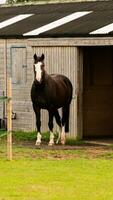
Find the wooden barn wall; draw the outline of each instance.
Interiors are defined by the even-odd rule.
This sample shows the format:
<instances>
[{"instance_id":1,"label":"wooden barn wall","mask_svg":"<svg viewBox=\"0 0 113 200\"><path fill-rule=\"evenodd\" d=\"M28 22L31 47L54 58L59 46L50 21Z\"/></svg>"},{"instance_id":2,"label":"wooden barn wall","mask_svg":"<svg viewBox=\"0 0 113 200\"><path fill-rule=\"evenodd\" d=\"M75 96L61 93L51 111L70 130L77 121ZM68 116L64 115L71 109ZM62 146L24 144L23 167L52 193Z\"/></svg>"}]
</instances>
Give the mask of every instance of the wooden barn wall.
<instances>
[{"instance_id":1,"label":"wooden barn wall","mask_svg":"<svg viewBox=\"0 0 113 200\"><path fill-rule=\"evenodd\" d=\"M5 74L5 62L7 66L7 76L12 75L12 67L14 67L12 61L12 56L15 61L15 65L20 65L21 68L21 59L18 54L18 58L11 54L11 49L14 48L20 49L21 48L26 48L26 63L27 71L26 75L27 75L25 83L17 84L12 83L12 87L13 103L13 112L16 113L17 117L17 119L15 120L13 120L13 130L20 130L29 131L33 130L33 122L32 124L33 118L33 114L31 101L30 96L30 91L33 78L33 75L31 70L32 66L32 62L31 49L28 45L27 40L18 40L14 39L10 40L6 40L6 47L3 39L0 42L0 97L5 89L5 78L4 80ZM0 116L2 119L3 115L3 104L4 103L0 102ZM6 49L6 56L5 53L5 47Z\"/></svg>"},{"instance_id":2,"label":"wooden barn wall","mask_svg":"<svg viewBox=\"0 0 113 200\"><path fill-rule=\"evenodd\" d=\"M44 53L45 55L45 67L47 72L51 74L52 73L57 73L65 75L71 80L73 87L73 97L71 105L70 118L70 129L69 136L74 137L77 135L77 99L76 95L77 85L77 48L72 46L34 46L33 49L33 53L37 53L37 55L41 55L41 53ZM42 111L42 118L41 116L42 124L42 131L44 131L48 130L48 115L47 111ZM58 131L59 129L56 124L56 122L54 122L55 125L53 129ZM61 115L61 110L59 110L60 112ZM35 120L34 123L35 125Z\"/></svg>"},{"instance_id":3,"label":"wooden barn wall","mask_svg":"<svg viewBox=\"0 0 113 200\"><path fill-rule=\"evenodd\" d=\"M0 41L0 96L4 95L3 94L3 92L5 89L4 74L4 42L2 41ZM0 101L0 118L4 117L3 116L3 102Z\"/></svg>"},{"instance_id":4,"label":"wooden barn wall","mask_svg":"<svg viewBox=\"0 0 113 200\"><path fill-rule=\"evenodd\" d=\"M5 40L0 40L0 97L5 89L5 63L7 66L7 75L12 74L15 68L16 70L16 65L21 67L21 54L17 54L13 48L26 48L26 63L27 67L26 82L20 84L16 83L12 83L13 91L12 90L13 96L13 110L17 115L17 119L13 121L13 130L18 130L31 131L36 128L35 121L35 116L33 111L32 106L30 95L31 86L34 78L33 73L33 54L36 53L41 55L42 51L45 55L45 63L46 69L48 73L60 73L65 75L69 77L72 82L73 86L73 97L71 105L70 122L70 131L69 136L73 137L77 137L77 134L81 135L82 129L82 122L81 124L82 117L82 113L79 107L78 103L78 99L79 83L78 84L79 79L78 75L79 71L79 57L80 57L77 45L75 43L76 40L52 40L54 39L45 40L37 39L33 40L11 39ZM48 131L48 118L47 111L42 111L42 131ZM3 105L4 104L0 103L0 115L2 118ZM54 131L59 130L55 122ZM13 55L13 61L11 60ZM4 54L6 50L6 55ZM81 116L80 117L80 112L81 112ZM6 42L6 47L5 45ZM81 131L80 129L81 126Z\"/></svg>"}]
</instances>

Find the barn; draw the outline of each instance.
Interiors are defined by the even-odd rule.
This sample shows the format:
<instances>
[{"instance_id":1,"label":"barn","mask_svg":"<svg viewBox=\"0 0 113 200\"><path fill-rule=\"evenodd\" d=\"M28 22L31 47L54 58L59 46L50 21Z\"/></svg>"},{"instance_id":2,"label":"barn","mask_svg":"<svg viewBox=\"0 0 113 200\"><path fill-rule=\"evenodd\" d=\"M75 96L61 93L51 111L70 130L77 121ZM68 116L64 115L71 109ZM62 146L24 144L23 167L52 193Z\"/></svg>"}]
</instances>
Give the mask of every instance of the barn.
<instances>
[{"instance_id":1,"label":"barn","mask_svg":"<svg viewBox=\"0 0 113 200\"><path fill-rule=\"evenodd\" d=\"M33 80L33 54L35 53L39 54L44 53L46 70L50 73L59 73L64 74L69 77L73 85L73 97L71 106L70 123L70 131L69 136L74 138L105 137L109 137L113 136L113 5L112 1L96 1L90 2L83 2L49 3L44 4L44 3L34 5L2 6L0 8L0 96L7 96L7 78L10 74L12 78L13 108L13 112L16 113L16 118L13 122L13 130L21 130L28 131L35 130L35 118L30 97L30 91ZM42 121L43 119L42 131L47 131L47 113L42 110ZM5 102L0 102L0 119L6 118ZM55 127L57 129L56 124Z\"/></svg>"}]
</instances>

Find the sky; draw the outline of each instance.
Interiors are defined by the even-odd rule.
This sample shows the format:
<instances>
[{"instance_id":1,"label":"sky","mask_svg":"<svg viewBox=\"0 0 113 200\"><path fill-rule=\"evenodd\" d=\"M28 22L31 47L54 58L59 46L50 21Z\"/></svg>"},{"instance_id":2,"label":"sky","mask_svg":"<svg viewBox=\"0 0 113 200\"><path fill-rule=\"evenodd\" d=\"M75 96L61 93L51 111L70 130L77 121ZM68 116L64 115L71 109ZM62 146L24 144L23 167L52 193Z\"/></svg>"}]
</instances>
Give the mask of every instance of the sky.
<instances>
[{"instance_id":1,"label":"sky","mask_svg":"<svg viewBox=\"0 0 113 200\"><path fill-rule=\"evenodd\" d=\"M4 4L6 1L7 0L0 0L0 4Z\"/></svg>"}]
</instances>

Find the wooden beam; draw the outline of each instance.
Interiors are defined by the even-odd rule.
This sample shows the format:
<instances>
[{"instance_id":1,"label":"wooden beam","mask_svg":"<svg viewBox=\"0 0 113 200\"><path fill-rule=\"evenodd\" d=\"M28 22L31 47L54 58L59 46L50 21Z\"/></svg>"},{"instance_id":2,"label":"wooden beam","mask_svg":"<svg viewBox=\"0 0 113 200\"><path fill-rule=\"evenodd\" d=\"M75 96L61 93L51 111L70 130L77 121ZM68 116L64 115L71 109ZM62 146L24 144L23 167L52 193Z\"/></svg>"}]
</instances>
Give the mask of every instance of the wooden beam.
<instances>
[{"instance_id":1,"label":"wooden beam","mask_svg":"<svg viewBox=\"0 0 113 200\"><path fill-rule=\"evenodd\" d=\"M9 100L7 102L7 158L8 160L12 160L12 82L11 78L8 78L7 83L7 95Z\"/></svg>"}]
</instances>

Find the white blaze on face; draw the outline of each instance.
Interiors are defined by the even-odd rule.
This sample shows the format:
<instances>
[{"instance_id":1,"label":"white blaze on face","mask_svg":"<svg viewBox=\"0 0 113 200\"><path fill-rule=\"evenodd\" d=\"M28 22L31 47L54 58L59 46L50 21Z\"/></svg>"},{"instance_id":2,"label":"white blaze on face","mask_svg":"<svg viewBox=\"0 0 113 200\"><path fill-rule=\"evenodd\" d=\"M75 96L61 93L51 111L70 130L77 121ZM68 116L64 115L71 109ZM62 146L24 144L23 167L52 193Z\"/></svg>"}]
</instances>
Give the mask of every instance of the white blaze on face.
<instances>
[{"instance_id":1,"label":"white blaze on face","mask_svg":"<svg viewBox=\"0 0 113 200\"><path fill-rule=\"evenodd\" d=\"M41 81L42 72L41 67L42 63L41 62L37 62L39 63L35 64L36 77L37 81L41 82L39 81Z\"/></svg>"}]
</instances>

